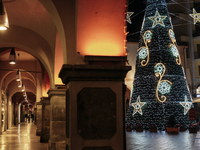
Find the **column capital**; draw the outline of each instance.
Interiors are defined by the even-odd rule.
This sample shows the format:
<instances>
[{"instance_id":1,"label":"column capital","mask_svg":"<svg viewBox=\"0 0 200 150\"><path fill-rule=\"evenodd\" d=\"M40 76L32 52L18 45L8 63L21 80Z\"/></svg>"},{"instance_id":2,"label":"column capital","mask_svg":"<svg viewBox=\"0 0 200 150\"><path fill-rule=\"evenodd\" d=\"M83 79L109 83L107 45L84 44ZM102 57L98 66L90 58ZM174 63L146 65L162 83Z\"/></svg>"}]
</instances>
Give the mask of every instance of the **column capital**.
<instances>
[{"instance_id":1,"label":"column capital","mask_svg":"<svg viewBox=\"0 0 200 150\"><path fill-rule=\"evenodd\" d=\"M47 93L49 96L50 99L52 97L50 96L57 95L61 96L61 95L65 96L66 94L66 86L64 85L56 85L55 88L50 88Z\"/></svg>"},{"instance_id":2,"label":"column capital","mask_svg":"<svg viewBox=\"0 0 200 150\"><path fill-rule=\"evenodd\" d=\"M127 58L126 56L86 56L85 55L84 60L86 63L86 65L73 65L65 64L63 65L59 74L59 76L64 84L68 84L71 81L124 81L124 77L125 78L128 71L131 70L131 66L126 66Z\"/></svg>"}]
</instances>

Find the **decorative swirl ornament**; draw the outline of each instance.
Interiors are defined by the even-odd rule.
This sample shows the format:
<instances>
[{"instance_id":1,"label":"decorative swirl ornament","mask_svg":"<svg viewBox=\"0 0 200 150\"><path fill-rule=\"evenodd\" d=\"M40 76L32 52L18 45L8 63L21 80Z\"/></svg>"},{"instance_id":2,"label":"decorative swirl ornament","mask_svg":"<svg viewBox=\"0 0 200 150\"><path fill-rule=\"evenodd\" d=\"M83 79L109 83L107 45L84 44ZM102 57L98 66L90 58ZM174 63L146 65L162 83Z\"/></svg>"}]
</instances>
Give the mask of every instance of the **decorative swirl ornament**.
<instances>
[{"instance_id":1,"label":"decorative swirl ornament","mask_svg":"<svg viewBox=\"0 0 200 150\"><path fill-rule=\"evenodd\" d=\"M144 33L143 37L143 41L144 39L145 46L139 48L137 52L138 52L139 58L141 60L141 64L142 66L146 66L148 64L149 60L149 49L147 44L151 42L152 36L152 32L149 30L148 30Z\"/></svg>"},{"instance_id":2,"label":"decorative swirl ornament","mask_svg":"<svg viewBox=\"0 0 200 150\"><path fill-rule=\"evenodd\" d=\"M154 67L155 76L160 78L159 79L159 80L157 84L156 93L157 100L161 102L165 102L167 98L165 98L167 97L163 95L169 93L170 93L172 83L170 81L166 80L162 80L162 78L165 73L166 69L164 65L165 64L159 63L157 63ZM159 96L158 91L161 95L162 93L161 99Z\"/></svg>"},{"instance_id":3,"label":"decorative swirl ornament","mask_svg":"<svg viewBox=\"0 0 200 150\"><path fill-rule=\"evenodd\" d=\"M173 44L169 44L169 48L173 56L176 57L176 62L179 66L181 63L181 59L177 48L175 44L176 41L175 36L175 35L172 29L169 29L169 35Z\"/></svg>"}]
</instances>

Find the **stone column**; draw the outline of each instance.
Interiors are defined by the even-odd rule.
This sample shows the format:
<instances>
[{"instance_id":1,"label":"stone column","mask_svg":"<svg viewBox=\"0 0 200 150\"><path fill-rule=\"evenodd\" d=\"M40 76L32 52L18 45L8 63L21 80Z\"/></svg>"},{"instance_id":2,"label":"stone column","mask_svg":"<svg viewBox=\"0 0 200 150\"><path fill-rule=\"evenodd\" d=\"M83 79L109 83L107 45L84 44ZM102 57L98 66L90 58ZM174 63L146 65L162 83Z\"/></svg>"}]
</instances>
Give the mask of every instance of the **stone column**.
<instances>
[{"instance_id":1,"label":"stone column","mask_svg":"<svg viewBox=\"0 0 200 150\"><path fill-rule=\"evenodd\" d=\"M37 124L37 105L35 109L34 107L34 124Z\"/></svg>"},{"instance_id":2,"label":"stone column","mask_svg":"<svg viewBox=\"0 0 200 150\"><path fill-rule=\"evenodd\" d=\"M37 112L37 120L36 118L37 122L36 123L37 127L36 131L36 135L39 136L41 135L42 125L42 103L40 102L36 102Z\"/></svg>"},{"instance_id":3,"label":"stone column","mask_svg":"<svg viewBox=\"0 0 200 150\"><path fill-rule=\"evenodd\" d=\"M65 104L66 98L66 87L64 86L62 87L57 85L55 89L50 89L48 92L48 93L50 100L50 133L49 146L49 150L66 150L66 146L65 142L66 136L66 127L65 129L66 123L66 102Z\"/></svg>"},{"instance_id":4,"label":"stone column","mask_svg":"<svg viewBox=\"0 0 200 150\"><path fill-rule=\"evenodd\" d=\"M59 76L62 80L67 86L66 97L66 149L69 150L113 150L121 150L125 149L126 142L125 141L125 133L123 115L123 89L124 79L127 72L132 68L125 65L126 57L99 57L85 56L85 61L89 64L85 65L63 65L61 70Z\"/></svg>"},{"instance_id":5,"label":"stone column","mask_svg":"<svg viewBox=\"0 0 200 150\"><path fill-rule=\"evenodd\" d=\"M47 142L49 141L50 131L50 99L47 97L43 97L41 101L42 105L42 124L41 131L40 142Z\"/></svg>"},{"instance_id":6,"label":"stone column","mask_svg":"<svg viewBox=\"0 0 200 150\"><path fill-rule=\"evenodd\" d=\"M189 23L188 25L189 41L190 58L191 62L191 71L192 81L192 85L189 86L191 86L192 96L195 94L196 94L195 83L195 78L196 80L195 73L195 61L194 52L194 48L193 33L193 29L192 24ZM190 11L191 8L190 3L187 3L187 7ZM191 23L192 21L192 16L191 18L188 14L188 19Z\"/></svg>"}]
</instances>

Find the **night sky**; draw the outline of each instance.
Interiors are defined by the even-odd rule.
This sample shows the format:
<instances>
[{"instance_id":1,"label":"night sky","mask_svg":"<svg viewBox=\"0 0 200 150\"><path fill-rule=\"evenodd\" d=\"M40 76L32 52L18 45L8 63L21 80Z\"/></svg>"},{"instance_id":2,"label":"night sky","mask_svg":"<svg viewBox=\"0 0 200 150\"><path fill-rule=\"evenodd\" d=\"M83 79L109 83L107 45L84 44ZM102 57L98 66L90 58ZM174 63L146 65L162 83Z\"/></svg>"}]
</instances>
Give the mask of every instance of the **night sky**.
<instances>
[{"instance_id":1,"label":"night sky","mask_svg":"<svg viewBox=\"0 0 200 150\"><path fill-rule=\"evenodd\" d=\"M143 21L146 5L147 0L128 0L129 2L128 8L128 12L134 12L134 13L131 17L132 24L129 24L127 21L127 31L130 33L127 36L127 41L130 42L139 42L139 35L141 34L137 33L141 30L141 26ZM184 8L177 4L175 3L179 1L182 6L184 1L185 2L187 1L185 0L174 0L175 2L174 2L171 0L166 0L167 5L168 9L169 12L174 13L179 13L181 9L183 11L187 11L189 10L184 10ZM174 17L174 16L170 15L172 17L172 21ZM176 27L174 30L175 34L176 32ZM171 22L173 23L173 21Z\"/></svg>"}]
</instances>

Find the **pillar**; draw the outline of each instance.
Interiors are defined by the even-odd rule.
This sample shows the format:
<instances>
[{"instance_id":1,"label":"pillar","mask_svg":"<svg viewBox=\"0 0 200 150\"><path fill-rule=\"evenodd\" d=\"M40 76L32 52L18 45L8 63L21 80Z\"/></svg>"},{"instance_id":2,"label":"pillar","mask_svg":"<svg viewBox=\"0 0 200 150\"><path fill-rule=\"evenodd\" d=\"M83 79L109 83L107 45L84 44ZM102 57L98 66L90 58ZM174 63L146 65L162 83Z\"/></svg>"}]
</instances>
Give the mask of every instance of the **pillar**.
<instances>
[{"instance_id":1,"label":"pillar","mask_svg":"<svg viewBox=\"0 0 200 150\"><path fill-rule=\"evenodd\" d=\"M59 76L66 85L67 89L66 94L66 150L91 150L89 149L97 150L120 150L125 149L126 142L125 141L125 134L123 114L123 97L124 79L127 72L132 68L124 65L127 59L126 57L115 57L85 56L86 65L63 65L61 70Z\"/></svg>"},{"instance_id":2,"label":"pillar","mask_svg":"<svg viewBox=\"0 0 200 150\"><path fill-rule=\"evenodd\" d=\"M66 150L66 146L65 142L66 132L65 128L66 124L66 102L65 104L66 98L66 87L64 86L56 86L56 88L54 89L50 89L48 92L48 93L50 100L50 133L49 146L49 150Z\"/></svg>"},{"instance_id":3,"label":"pillar","mask_svg":"<svg viewBox=\"0 0 200 150\"><path fill-rule=\"evenodd\" d=\"M47 97L42 97L41 104L42 102L42 125L41 129L40 142L46 142L46 144L49 140L50 132L50 99Z\"/></svg>"},{"instance_id":4,"label":"pillar","mask_svg":"<svg viewBox=\"0 0 200 150\"><path fill-rule=\"evenodd\" d=\"M41 135L42 125L42 103L40 102L36 102L37 112L37 121L36 125L37 125L36 131L36 135L39 136Z\"/></svg>"}]
</instances>

